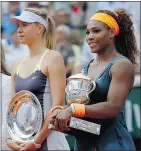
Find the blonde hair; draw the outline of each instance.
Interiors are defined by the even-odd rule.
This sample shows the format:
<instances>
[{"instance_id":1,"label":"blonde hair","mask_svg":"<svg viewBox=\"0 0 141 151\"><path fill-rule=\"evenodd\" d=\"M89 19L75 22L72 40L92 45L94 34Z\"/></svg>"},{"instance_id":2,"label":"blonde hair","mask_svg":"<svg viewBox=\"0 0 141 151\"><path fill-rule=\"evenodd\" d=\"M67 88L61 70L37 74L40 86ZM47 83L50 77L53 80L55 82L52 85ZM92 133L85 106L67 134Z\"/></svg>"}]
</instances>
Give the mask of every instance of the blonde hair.
<instances>
[{"instance_id":1,"label":"blonde hair","mask_svg":"<svg viewBox=\"0 0 141 151\"><path fill-rule=\"evenodd\" d=\"M55 24L54 19L53 21L52 17L48 16L47 15L45 11L35 8L26 8L25 11L28 11L36 14L43 18L43 19L47 21L48 27L47 31L45 30L44 34L46 43L46 47L51 50L55 49L54 48L54 38Z\"/></svg>"},{"instance_id":2,"label":"blonde hair","mask_svg":"<svg viewBox=\"0 0 141 151\"><path fill-rule=\"evenodd\" d=\"M5 55L2 45L1 46L1 73L5 74L6 75L10 75L10 74L7 69L6 67L5 60Z\"/></svg>"}]
</instances>

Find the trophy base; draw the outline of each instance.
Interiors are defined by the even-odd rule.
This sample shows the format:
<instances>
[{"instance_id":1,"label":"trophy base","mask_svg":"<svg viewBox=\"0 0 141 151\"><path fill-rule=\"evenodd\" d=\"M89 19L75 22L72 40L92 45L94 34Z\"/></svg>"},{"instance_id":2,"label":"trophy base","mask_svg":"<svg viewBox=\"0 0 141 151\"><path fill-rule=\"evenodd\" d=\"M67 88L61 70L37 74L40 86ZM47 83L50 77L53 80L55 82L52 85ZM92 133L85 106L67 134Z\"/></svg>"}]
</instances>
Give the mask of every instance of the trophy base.
<instances>
[{"instance_id":1,"label":"trophy base","mask_svg":"<svg viewBox=\"0 0 141 151\"><path fill-rule=\"evenodd\" d=\"M72 116L69 123L69 127L72 128L87 132L97 135L101 135L100 134L101 125L97 124L87 121L77 118L73 117Z\"/></svg>"},{"instance_id":2,"label":"trophy base","mask_svg":"<svg viewBox=\"0 0 141 151\"><path fill-rule=\"evenodd\" d=\"M96 124L92 122L87 121L79 118L73 117L72 116L69 122L68 126L70 129L70 131L63 131L63 133L64 133L75 136L75 137L77 136L81 137L82 136L88 135L91 136L89 135L93 136L91 135L99 136L100 134L101 126L100 124ZM54 130L56 130L54 126L51 124L49 124L48 128Z\"/></svg>"}]
</instances>

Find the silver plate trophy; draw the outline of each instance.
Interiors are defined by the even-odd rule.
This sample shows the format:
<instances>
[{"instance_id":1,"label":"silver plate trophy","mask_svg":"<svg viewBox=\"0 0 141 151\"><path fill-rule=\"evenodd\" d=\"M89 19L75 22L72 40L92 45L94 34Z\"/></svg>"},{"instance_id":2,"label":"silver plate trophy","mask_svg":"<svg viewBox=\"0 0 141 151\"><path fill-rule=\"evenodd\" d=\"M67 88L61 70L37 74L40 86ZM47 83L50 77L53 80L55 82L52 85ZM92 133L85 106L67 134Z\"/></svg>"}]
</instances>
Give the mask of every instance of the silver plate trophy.
<instances>
[{"instance_id":1,"label":"silver plate trophy","mask_svg":"<svg viewBox=\"0 0 141 151\"><path fill-rule=\"evenodd\" d=\"M26 142L30 140L34 140L35 137L39 132L41 128L42 124L42 111L40 103L36 96L32 93L28 91L23 90L15 94L15 95L10 102L8 107L7 116L7 126L8 132L12 139L17 140L21 140Z\"/></svg>"},{"instance_id":2,"label":"silver plate trophy","mask_svg":"<svg viewBox=\"0 0 141 151\"><path fill-rule=\"evenodd\" d=\"M82 73L70 76L67 80L66 93L66 97L68 101L68 105L70 105L72 103L85 104L89 104L90 102L90 94L95 90L96 86L96 85L95 81L91 80L90 76L89 78L82 70ZM100 135L100 133L101 125L84 120L79 118L73 117L71 117L70 121L68 126L71 128L76 129L87 132L92 133L96 135ZM54 126L50 124L49 127L49 129L55 129L55 127Z\"/></svg>"}]
</instances>

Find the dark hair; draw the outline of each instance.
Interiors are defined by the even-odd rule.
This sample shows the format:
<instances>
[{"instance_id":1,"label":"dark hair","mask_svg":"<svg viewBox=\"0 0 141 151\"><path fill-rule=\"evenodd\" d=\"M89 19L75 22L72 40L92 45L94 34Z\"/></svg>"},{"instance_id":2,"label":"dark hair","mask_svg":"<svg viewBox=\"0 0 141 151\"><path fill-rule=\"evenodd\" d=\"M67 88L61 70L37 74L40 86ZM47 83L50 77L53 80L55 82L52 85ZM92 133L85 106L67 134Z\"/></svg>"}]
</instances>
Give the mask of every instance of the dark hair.
<instances>
[{"instance_id":1,"label":"dark hair","mask_svg":"<svg viewBox=\"0 0 141 151\"><path fill-rule=\"evenodd\" d=\"M125 56L135 65L137 65L136 60L136 56L138 55L137 44L136 46L136 41L134 33L134 29L132 20L130 19L131 15L132 14L128 14L123 10L117 10L114 12L112 12L108 10L101 10L97 12L105 13L113 17L117 22L119 26L120 31L119 32L118 36L115 36L115 46L117 50L121 55ZM116 12L117 16L115 14Z\"/></svg>"},{"instance_id":2,"label":"dark hair","mask_svg":"<svg viewBox=\"0 0 141 151\"><path fill-rule=\"evenodd\" d=\"M17 30L13 30L10 35L17 33Z\"/></svg>"},{"instance_id":3,"label":"dark hair","mask_svg":"<svg viewBox=\"0 0 141 151\"><path fill-rule=\"evenodd\" d=\"M10 74L7 69L6 67L5 60L5 54L1 43L1 73L6 74L4 75L9 75L10 77Z\"/></svg>"}]
</instances>

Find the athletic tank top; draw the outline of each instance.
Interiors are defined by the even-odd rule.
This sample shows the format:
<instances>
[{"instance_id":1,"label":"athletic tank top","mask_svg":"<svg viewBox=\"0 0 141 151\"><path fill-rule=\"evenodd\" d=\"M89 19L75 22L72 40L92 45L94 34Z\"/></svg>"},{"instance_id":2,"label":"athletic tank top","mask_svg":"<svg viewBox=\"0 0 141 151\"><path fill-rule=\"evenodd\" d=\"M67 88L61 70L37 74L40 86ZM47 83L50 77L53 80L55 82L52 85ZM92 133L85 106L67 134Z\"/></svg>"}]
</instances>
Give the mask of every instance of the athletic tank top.
<instances>
[{"instance_id":1,"label":"athletic tank top","mask_svg":"<svg viewBox=\"0 0 141 151\"><path fill-rule=\"evenodd\" d=\"M132 137L127 128L125 120L124 111L124 107L125 107L124 105L120 112L115 118L111 119L98 119L82 118L84 119L92 122L101 124L101 132L100 136L93 135L89 133L82 135L80 132L80 137L79 135L78 139L86 144L92 144L97 148L95 149L99 151L110 150L135 150L134 142L133 141ZM124 58L129 59L124 56L118 56L109 63L108 64L105 69L99 76L96 80L96 88L90 96L91 104L99 103L102 101L106 101L112 77L110 71L113 64L119 59L120 59ZM90 64L93 60L88 64L85 64L83 68L83 70L87 73L88 73L88 69Z\"/></svg>"},{"instance_id":2,"label":"athletic tank top","mask_svg":"<svg viewBox=\"0 0 141 151\"><path fill-rule=\"evenodd\" d=\"M32 73L27 77L25 78L20 77L19 74L20 69L22 65L22 64L27 57L24 57L24 58L19 65L16 72L15 77L15 91L16 93L20 91L25 90L32 92L38 99L40 103L42 108L43 118L44 120L44 116L47 114L44 112L44 108L46 107L45 111L48 111L52 104L50 93L50 91L48 79L42 72L40 69L41 67L42 60L45 55L48 52L46 51L45 51L41 58L39 62L36 66ZM44 101L46 100L51 100L49 101Z\"/></svg>"},{"instance_id":3,"label":"athletic tank top","mask_svg":"<svg viewBox=\"0 0 141 151\"><path fill-rule=\"evenodd\" d=\"M110 62L109 62L104 70L99 76L96 80L96 86L95 90L91 93L90 98L90 104L94 104L102 102L107 100L107 97L111 80L112 76L111 78L110 70L112 66L117 60L123 58L127 58L123 56L119 56L115 58ZM111 124L115 125L117 119L121 121L119 122L122 122L125 128L127 128L124 120L118 117L123 117L123 111L121 111L117 117L112 119L98 119L86 117L80 118L81 119L101 125L100 135L96 135L91 133L84 132L77 130L74 129L70 134L75 135L75 137L79 140L90 140L88 141L95 140L99 140ZM83 67L83 72L88 73L88 69L90 64L93 60L88 64L85 64Z\"/></svg>"},{"instance_id":4,"label":"athletic tank top","mask_svg":"<svg viewBox=\"0 0 141 151\"><path fill-rule=\"evenodd\" d=\"M38 99L41 105L43 116L43 122L52 106L53 102L52 100L50 86L49 81L46 75L43 74L41 70L41 64L43 59L45 55L48 51L45 51L42 56L39 62L36 66L32 73L27 77L25 78L20 77L19 74L20 69L22 66L23 61L27 58L26 57L22 60L18 67L14 78L15 84L15 91L16 93L20 91L25 90L32 92ZM51 131L51 132L47 138L43 143L41 148L38 149L38 151L59 150L70 150L69 145L66 139L64 134L59 132L53 131Z\"/></svg>"}]
</instances>

